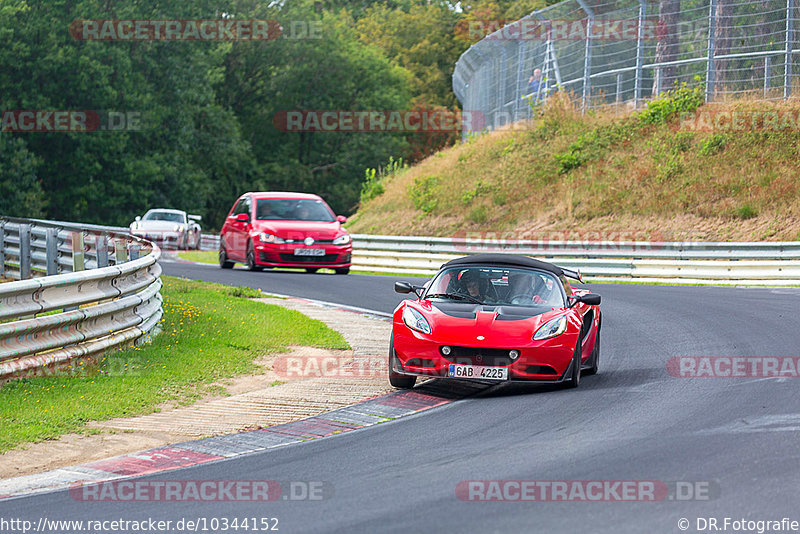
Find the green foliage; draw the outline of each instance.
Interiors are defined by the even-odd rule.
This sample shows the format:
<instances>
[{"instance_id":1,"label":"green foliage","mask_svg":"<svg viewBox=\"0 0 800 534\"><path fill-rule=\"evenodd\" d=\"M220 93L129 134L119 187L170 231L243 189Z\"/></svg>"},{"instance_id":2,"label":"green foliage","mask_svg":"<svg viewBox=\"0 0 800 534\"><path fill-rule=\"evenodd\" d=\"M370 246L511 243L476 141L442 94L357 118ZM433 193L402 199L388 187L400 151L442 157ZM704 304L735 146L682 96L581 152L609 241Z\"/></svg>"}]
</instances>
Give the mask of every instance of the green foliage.
<instances>
[{"instance_id":1,"label":"green foliage","mask_svg":"<svg viewBox=\"0 0 800 534\"><path fill-rule=\"evenodd\" d=\"M735 217L744 220L753 218L757 216L759 211L755 208L751 203L747 202L735 208L734 213Z\"/></svg>"},{"instance_id":2,"label":"green foliage","mask_svg":"<svg viewBox=\"0 0 800 534\"><path fill-rule=\"evenodd\" d=\"M492 191L493 187L489 184L484 181L479 179L471 190L465 191L462 196L461 199L462 204L467 205L471 203L475 198Z\"/></svg>"},{"instance_id":3,"label":"green foliage","mask_svg":"<svg viewBox=\"0 0 800 534\"><path fill-rule=\"evenodd\" d=\"M680 88L666 92L662 98L650 102L645 110L634 114L632 118L627 118L604 127L595 129L578 137L568 148L565 152L554 154L560 173L565 174L581 166L587 161L598 158L612 145L631 139L634 134L643 127L664 124L677 117L678 112L692 112L704 102L703 87L689 88L684 83ZM679 137L678 145L688 148L689 137Z\"/></svg>"},{"instance_id":4,"label":"green foliage","mask_svg":"<svg viewBox=\"0 0 800 534\"><path fill-rule=\"evenodd\" d=\"M390 156L388 164L383 167L365 169L365 180L362 184L360 196L360 203L362 204L382 194L385 190L385 181L408 167L403 162L403 158L395 159Z\"/></svg>"},{"instance_id":5,"label":"green foliage","mask_svg":"<svg viewBox=\"0 0 800 534\"><path fill-rule=\"evenodd\" d=\"M482 206L477 206L470 211L467 218L470 222L477 224L481 224L485 223L488 219L488 210L486 206L480 205Z\"/></svg>"},{"instance_id":6,"label":"green foliage","mask_svg":"<svg viewBox=\"0 0 800 534\"><path fill-rule=\"evenodd\" d=\"M708 156L723 151L729 139L727 135L723 134L713 134L703 141L698 153L702 156Z\"/></svg>"},{"instance_id":7,"label":"green foliage","mask_svg":"<svg viewBox=\"0 0 800 534\"><path fill-rule=\"evenodd\" d=\"M416 178L409 190L410 197L416 209L420 210L426 214L430 213L438 206L438 199L436 195L440 180L438 177L434 176Z\"/></svg>"}]
</instances>

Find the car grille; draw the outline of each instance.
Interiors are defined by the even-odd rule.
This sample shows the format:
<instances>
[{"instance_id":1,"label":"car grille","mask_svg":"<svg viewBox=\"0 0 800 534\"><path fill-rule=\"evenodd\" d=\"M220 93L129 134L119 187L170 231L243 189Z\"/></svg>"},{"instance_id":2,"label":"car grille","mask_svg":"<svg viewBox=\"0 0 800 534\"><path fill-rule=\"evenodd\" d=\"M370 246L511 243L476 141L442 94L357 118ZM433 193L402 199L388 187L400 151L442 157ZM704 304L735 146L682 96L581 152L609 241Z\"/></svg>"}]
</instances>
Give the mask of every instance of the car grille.
<instances>
[{"instance_id":1,"label":"car grille","mask_svg":"<svg viewBox=\"0 0 800 534\"><path fill-rule=\"evenodd\" d=\"M435 367L436 363L434 360L428 359L413 358L408 360L405 364L405 366L418 367Z\"/></svg>"},{"instance_id":2,"label":"car grille","mask_svg":"<svg viewBox=\"0 0 800 534\"><path fill-rule=\"evenodd\" d=\"M507 366L512 364L514 360L510 359L509 352L512 349L496 349L490 348L468 347L451 346L451 354L442 357L453 363L469 365L496 366Z\"/></svg>"},{"instance_id":3,"label":"car grille","mask_svg":"<svg viewBox=\"0 0 800 534\"><path fill-rule=\"evenodd\" d=\"M531 365L526 368L524 372L529 374L548 375L558 375L555 369L549 366L545 365Z\"/></svg>"},{"instance_id":4,"label":"car grille","mask_svg":"<svg viewBox=\"0 0 800 534\"><path fill-rule=\"evenodd\" d=\"M318 263L334 263L339 255L335 254L328 254L321 256L296 256L293 254L287 254L281 253L279 255L282 261L288 263L302 264L311 263L309 264Z\"/></svg>"}]
</instances>

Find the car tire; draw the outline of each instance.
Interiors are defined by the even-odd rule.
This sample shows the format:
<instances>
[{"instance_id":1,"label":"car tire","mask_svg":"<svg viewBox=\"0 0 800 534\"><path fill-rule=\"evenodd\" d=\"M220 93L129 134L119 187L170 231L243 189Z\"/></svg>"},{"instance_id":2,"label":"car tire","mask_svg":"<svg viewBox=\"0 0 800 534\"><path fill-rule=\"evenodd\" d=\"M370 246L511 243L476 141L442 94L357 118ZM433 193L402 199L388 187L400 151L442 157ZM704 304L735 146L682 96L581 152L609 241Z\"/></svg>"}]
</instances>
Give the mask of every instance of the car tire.
<instances>
[{"instance_id":1,"label":"car tire","mask_svg":"<svg viewBox=\"0 0 800 534\"><path fill-rule=\"evenodd\" d=\"M573 389L579 387L581 375L581 341L579 337L573 357L571 371L568 381L564 384L567 389Z\"/></svg>"},{"instance_id":2,"label":"car tire","mask_svg":"<svg viewBox=\"0 0 800 534\"><path fill-rule=\"evenodd\" d=\"M413 388L416 382L416 376L404 375L393 371L396 358L396 355L394 350L393 337L390 340L388 367L389 382L393 387L401 389L409 389Z\"/></svg>"},{"instance_id":3,"label":"car tire","mask_svg":"<svg viewBox=\"0 0 800 534\"><path fill-rule=\"evenodd\" d=\"M310 274L313 274L318 272L319 268L312 267L309 267L305 268L305 271Z\"/></svg>"},{"instance_id":4,"label":"car tire","mask_svg":"<svg viewBox=\"0 0 800 534\"><path fill-rule=\"evenodd\" d=\"M234 262L230 261L227 256L225 249L222 247L220 247L219 254L219 264L222 269L232 269L234 265Z\"/></svg>"},{"instance_id":5,"label":"car tire","mask_svg":"<svg viewBox=\"0 0 800 534\"><path fill-rule=\"evenodd\" d=\"M248 246L246 258L247 262L247 266L250 271L261 271L261 267L256 264L255 258L255 254L252 242L251 240L248 244Z\"/></svg>"},{"instance_id":6,"label":"car tire","mask_svg":"<svg viewBox=\"0 0 800 534\"><path fill-rule=\"evenodd\" d=\"M600 339L601 323L598 323L595 339L594 346L591 356L591 364L589 368L583 371L587 375L593 375L597 374L599 369L600 347Z\"/></svg>"},{"instance_id":7,"label":"car tire","mask_svg":"<svg viewBox=\"0 0 800 534\"><path fill-rule=\"evenodd\" d=\"M345 275L347 275L350 271L350 267L346 267L342 268L335 268L335 270L336 274Z\"/></svg>"}]
</instances>

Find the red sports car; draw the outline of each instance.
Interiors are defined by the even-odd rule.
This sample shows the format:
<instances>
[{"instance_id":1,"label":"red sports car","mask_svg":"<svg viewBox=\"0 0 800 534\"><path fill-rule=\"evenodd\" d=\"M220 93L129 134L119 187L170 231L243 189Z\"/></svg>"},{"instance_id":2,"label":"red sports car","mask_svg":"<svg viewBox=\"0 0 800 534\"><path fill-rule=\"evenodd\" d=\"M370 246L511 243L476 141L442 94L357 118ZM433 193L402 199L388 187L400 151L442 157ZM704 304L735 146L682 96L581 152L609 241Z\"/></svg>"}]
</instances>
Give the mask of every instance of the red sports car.
<instances>
[{"instance_id":1,"label":"red sports car","mask_svg":"<svg viewBox=\"0 0 800 534\"><path fill-rule=\"evenodd\" d=\"M412 388L418 376L499 381L538 381L564 384L569 387L578 387L581 375L597 373L600 354L599 336L602 319L599 305L602 297L571 286L566 277L580 280L580 273L527 257L507 254L480 254L453 260L445 264L431 282L422 287L403 282L395 282L395 290L400 293L416 293L417 300L406 299L394 310L392 335L389 352L389 380L395 388Z\"/></svg>"},{"instance_id":2,"label":"red sports car","mask_svg":"<svg viewBox=\"0 0 800 534\"><path fill-rule=\"evenodd\" d=\"M278 267L304 268L307 272L315 272L321 268L333 268L337 274L348 274L351 264L352 245L350 234L341 226L347 219L343 216L336 216L329 206L317 195L300 193L272 192L245 193L237 200L226 219L220 235L219 261L221 268L232 268L235 262L245 263L250 270Z\"/></svg>"}]
</instances>

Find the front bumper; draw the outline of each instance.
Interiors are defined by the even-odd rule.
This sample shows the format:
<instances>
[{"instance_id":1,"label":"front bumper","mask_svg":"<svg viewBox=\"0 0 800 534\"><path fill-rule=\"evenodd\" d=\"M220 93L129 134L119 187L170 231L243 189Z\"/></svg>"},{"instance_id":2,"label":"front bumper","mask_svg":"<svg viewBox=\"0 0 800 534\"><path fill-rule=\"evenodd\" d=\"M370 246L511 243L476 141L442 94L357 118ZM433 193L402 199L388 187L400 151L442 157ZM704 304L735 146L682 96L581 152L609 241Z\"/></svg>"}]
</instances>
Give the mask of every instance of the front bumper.
<instances>
[{"instance_id":1,"label":"front bumper","mask_svg":"<svg viewBox=\"0 0 800 534\"><path fill-rule=\"evenodd\" d=\"M508 380L490 382L525 381L538 381L552 383L563 382L570 375L576 340L573 336L563 334L555 338L538 341L530 341L522 344L501 346L469 347L479 354L483 352L491 354L480 358L468 355L457 356L454 349L448 357L443 356L440 349L444 344L453 347L462 347L463 343L442 342L424 334L410 330L404 325L395 324L393 334L395 353L395 372L407 375L447 378L450 364L478 365L508 368ZM496 355L502 352L513 350L519 350L520 356L514 361L509 357L504 360ZM461 354L469 354L468 350Z\"/></svg>"},{"instance_id":2,"label":"front bumper","mask_svg":"<svg viewBox=\"0 0 800 534\"><path fill-rule=\"evenodd\" d=\"M262 266L305 268L309 267L320 268L343 268L351 266L352 250L352 245L335 245L325 244L307 247L302 245L292 244L272 244L256 243L254 247L256 264ZM300 256L295 254L295 249L323 249L325 254L317 256Z\"/></svg>"}]
</instances>

